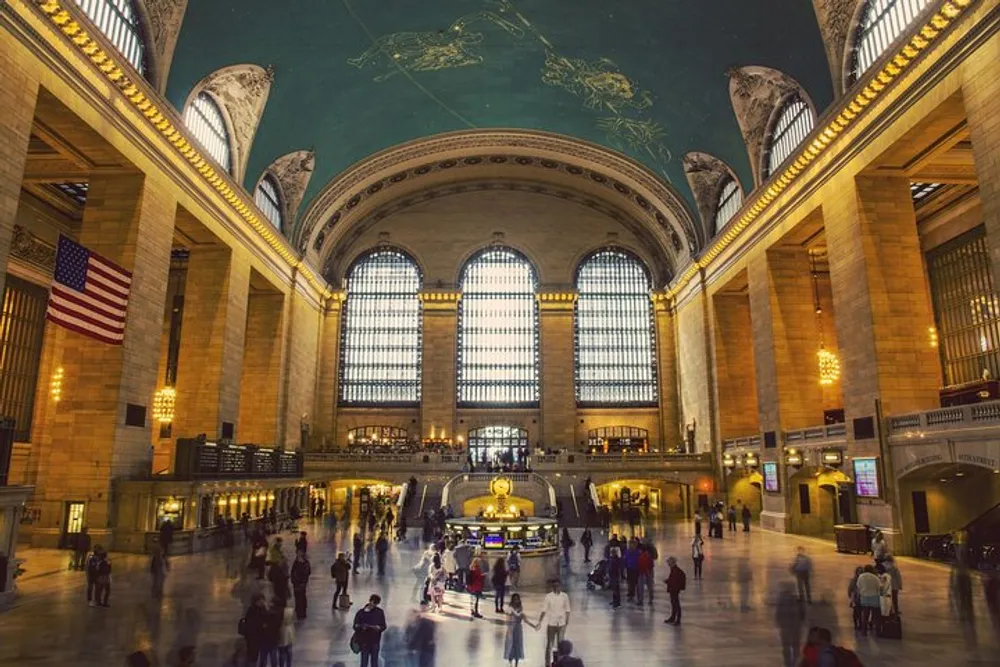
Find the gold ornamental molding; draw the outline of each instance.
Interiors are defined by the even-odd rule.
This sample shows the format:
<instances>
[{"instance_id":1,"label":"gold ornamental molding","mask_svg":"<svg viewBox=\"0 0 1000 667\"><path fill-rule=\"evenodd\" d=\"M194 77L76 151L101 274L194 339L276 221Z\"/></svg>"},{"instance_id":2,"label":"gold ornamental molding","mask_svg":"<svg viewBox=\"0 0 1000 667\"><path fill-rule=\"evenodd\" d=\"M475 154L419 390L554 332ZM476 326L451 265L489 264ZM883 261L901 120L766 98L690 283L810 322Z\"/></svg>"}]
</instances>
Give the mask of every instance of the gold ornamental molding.
<instances>
[{"instance_id":1,"label":"gold ornamental molding","mask_svg":"<svg viewBox=\"0 0 1000 667\"><path fill-rule=\"evenodd\" d=\"M536 295L536 300L541 311L571 311L574 309L578 299L578 292L574 291L565 291L561 292L538 292Z\"/></svg>"},{"instance_id":2,"label":"gold ornamental molding","mask_svg":"<svg viewBox=\"0 0 1000 667\"><path fill-rule=\"evenodd\" d=\"M772 177L752 204L745 205L739 218L730 223L720 237L674 281L667 291L668 297L673 298L696 276L729 246L743 236L745 232L789 186L796 182L808 167L826 154L834 140L845 131L853 126L866 108L883 96L890 84L899 79L918 57L940 39L944 31L969 9L976 0L945 0L920 28L890 57L886 57L882 68L869 76L866 84L852 97L841 101L839 110L834 109L826 115L830 120L812 132L813 140L799 151L793 162L778 175Z\"/></svg>"},{"instance_id":3,"label":"gold ornamental molding","mask_svg":"<svg viewBox=\"0 0 1000 667\"><path fill-rule=\"evenodd\" d=\"M33 0L41 12L97 69L147 121L198 173L255 231L274 251L303 276L310 285L325 297L329 297L331 293L329 286L315 275L308 265L281 240L270 223L257 214L254 205L248 202L240 191L230 185L225 177L213 167L211 160L205 158L186 136L186 131L173 122L172 112L161 109L160 101L152 98L143 91L127 67L119 65L115 56L107 52L99 41L94 39L83 24L58 0Z\"/></svg>"},{"instance_id":4,"label":"gold ornamental molding","mask_svg":"<svg viewBox=\"0 0 1000 667\"><path fill-rule=\"evenodd\" d=\"M457 310L458 305L462 297L461 291L447 290L426 290L419 293L419 297L423 307L426 310L453 311Z\"/></svg>"}]
</instances>

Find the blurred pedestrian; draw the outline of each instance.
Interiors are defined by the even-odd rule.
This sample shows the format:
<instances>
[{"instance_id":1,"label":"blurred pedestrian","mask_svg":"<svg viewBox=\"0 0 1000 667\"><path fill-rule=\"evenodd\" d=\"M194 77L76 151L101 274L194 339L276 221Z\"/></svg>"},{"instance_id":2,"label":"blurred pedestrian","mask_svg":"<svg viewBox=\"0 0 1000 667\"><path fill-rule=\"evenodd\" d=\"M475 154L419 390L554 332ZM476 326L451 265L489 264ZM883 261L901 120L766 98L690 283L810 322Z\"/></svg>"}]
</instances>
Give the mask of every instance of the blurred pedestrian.
<instances>
[{"instance_id":1,"label":"blurred pedestrian","mask_svg":"<svg viewBox=\"0 0 1000 667\"><path fill-rule=\"evenodd\" d=\"M150 561L151 587L151 597L155 599L162 598L166 575L169 569L169 564L163 550L157 545L153 545Z\"/></svg>"},{"instance_id":2,"label":"blurred pedestrian","mask_svg":"<svg viewBox=\"0 0 1000 667\"><path fill-rule=\"evenodd\" d=\"M791 573L795 576L798 590L798 598L800 602L812 603L811 596L811 585L812 563L810 558L806 553L804 547L798 547L796 555L790 567Z\"/></svg>"},{"instance_id":3,"label":"blurred pedestrian","mask_svg":"<svg viewBox=\"0 0 1000 667\"><path fill-rule=\"evenodd\" d=\"M778 595L775 613L775 623L779 632L782 661L783 667L795 667L798 661L804 618L800 604L795 595L793 586L789 583L782 583Z\"/></svg>"}]
</instances>

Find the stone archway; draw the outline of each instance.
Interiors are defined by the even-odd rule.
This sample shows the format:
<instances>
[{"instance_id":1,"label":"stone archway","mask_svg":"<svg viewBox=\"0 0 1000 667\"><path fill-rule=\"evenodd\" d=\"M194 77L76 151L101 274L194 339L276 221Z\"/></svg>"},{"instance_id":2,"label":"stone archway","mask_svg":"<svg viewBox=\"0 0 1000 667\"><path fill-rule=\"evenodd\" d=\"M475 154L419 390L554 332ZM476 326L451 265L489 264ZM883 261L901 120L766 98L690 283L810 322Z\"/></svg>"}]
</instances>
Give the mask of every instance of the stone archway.
<instances>
[{"instance_id":1,"label":"stone archway","mask_svg":"<svg viewBox=\"0 0 1000 667\"><path fill-rule=\"evenodd\" d=\"M823 466L805 466L788 477L788 511L790 532L832 539L834 535L834 526L853 519L855 514L852 489L852 480L841 470Z\"/></svg>"}]
</instances>

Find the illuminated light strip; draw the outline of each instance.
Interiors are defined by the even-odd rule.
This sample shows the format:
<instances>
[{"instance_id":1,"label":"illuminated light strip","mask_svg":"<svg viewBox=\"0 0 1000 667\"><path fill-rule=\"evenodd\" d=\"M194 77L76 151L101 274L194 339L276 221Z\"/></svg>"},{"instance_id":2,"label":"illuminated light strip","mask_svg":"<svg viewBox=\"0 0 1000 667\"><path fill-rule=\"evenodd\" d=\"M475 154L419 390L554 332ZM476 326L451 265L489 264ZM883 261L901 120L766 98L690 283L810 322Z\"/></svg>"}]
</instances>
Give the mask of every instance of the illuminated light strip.
<instances>
[{"instance_id":1,"label":"illuminated light strip","mask_svg":"<svg viewBox=\"0 0 1000 667\"><path fill-rule=\"evenodd\" d=\"M666 292L667 298L672 299L697 275L700 270L705 268L732 243L762 214L779 195L798 179L799 175L822 154L826 152L836 137L852 126L861 112L881 95L912 63L915 58L941 36L942 32L973 4L974 0L946 0L930 18L892 58L888 59L882 69L868 78L868 82L852 99L844 101L841 109L823 129L815 133L815 139L798 154L780 174L772 176L771 182L728 231L712 245L697 261L693 261Z\"/></svg>"},{"instance_id":2,"label":"illuminated light strip","mask_svg":"<svg viewBox=\"0 0 1000 667\"><path fill-rule=\"evenodd\" d=\"M39 9L69 40L78 50L92 62L132 105L225 200L292 268L298 270L310 285L328 299L332 293L329 286L315 275L306 263L280 241L270 221L263 221L235 190L214 169L210 164L173 124L156 105L115 61L58 0L33 0Z\"/></svg>"}]
</instances>

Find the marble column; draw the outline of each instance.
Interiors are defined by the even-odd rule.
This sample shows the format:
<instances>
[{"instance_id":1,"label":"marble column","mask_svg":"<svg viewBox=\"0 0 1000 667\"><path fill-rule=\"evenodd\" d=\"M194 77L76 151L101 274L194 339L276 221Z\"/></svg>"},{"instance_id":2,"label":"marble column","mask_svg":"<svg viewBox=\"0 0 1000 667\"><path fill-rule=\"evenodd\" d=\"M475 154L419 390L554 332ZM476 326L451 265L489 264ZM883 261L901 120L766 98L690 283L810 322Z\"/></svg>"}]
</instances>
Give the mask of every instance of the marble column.
<instances>
[{"instance_id":1,"label":"marble column","mask_svg":"<svg viewBox=\"0 0 1000 667\"><path fill-rule=\"evenodd\" d=\"M683 445L683 438L679 422L679 413L677 379L677 356L675 332L675 321L670 302L663 292L655 292L652 297L654 309L657 362L657 375L660 411L660 425L659 448L662 451L670 447Z\"/></svg>"}]
</instances>

